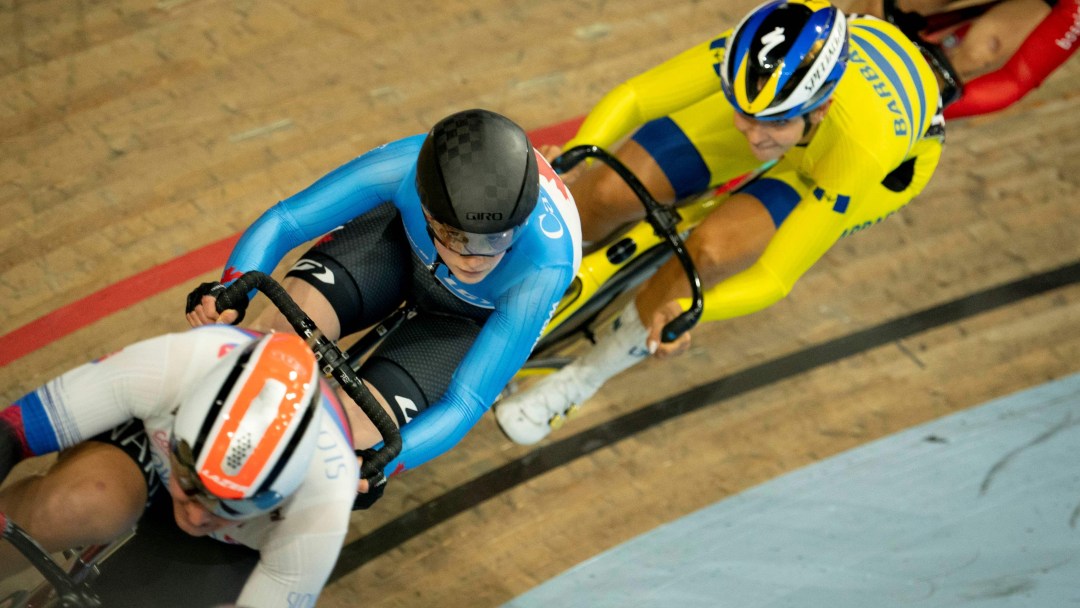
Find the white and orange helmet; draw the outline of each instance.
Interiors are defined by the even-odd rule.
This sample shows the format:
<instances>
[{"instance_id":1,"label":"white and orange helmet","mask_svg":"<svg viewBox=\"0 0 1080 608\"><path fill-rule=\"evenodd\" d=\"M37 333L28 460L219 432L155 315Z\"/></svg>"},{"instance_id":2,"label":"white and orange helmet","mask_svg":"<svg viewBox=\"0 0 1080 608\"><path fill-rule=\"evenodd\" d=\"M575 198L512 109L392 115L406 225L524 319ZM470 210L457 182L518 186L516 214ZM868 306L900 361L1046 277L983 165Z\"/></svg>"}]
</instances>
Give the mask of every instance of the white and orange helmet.
<instances>
[{"instance_id":1,"label":"white and orange helmet","mask_svg":"<svg viewBox=\"0 0 1080 608\"><path fill-rule=\"evenodd\" d=\"M305 477L316 443L322 416L318 370L313 353L301 338L293 334L273 333L235 349L219 361L202 381L192 387L177 410L171 436L172 468L180 488L216 515L229 519L240 520L273 510L299 487Z\"/></svg>"}]
</instances>

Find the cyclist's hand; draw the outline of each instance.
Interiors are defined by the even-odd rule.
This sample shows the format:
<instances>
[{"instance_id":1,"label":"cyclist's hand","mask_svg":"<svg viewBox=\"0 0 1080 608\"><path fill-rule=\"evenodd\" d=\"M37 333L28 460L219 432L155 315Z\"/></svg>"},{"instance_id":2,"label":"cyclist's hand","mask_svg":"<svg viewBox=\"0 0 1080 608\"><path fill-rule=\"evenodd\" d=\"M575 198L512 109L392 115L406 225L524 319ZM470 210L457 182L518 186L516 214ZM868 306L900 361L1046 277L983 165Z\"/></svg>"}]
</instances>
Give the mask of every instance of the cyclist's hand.
<instances>
[{"instance_id":1,"label":"cyclist's hand","mask_svg":"<svg viewBox=\"0 0 1080 608\"><path fill-rule=\"evenodd\" d=\"M681 354L689 348L691 341L690 332L685 332L672 342L667 343L661 342L661 334L665 324L679 316L684 311L677 300L672 300L660 307L653 315L647 340L647 346L651 354L659 359L663 359Z\"/></svg>"},{"instance_id":2,"label":"cyclist's hand","mask_svg":"<svg viewBox=\"0 0 1080 608\"><path fill-rule=\"evenodd\" d=\"M539 147L538 150L545 159L550 163L562 153L562 149L561 146L547 144Z\"/></svg>"},{"instance_id":3,"label":"cyclist's hand","mask_svg":"<svg viewBox=\"0 0 1080 608\"><path fill-rule=\"evenodd\" d=\"M580 162L567 172L560 174L560 177L565 184L569 186L578 178L588 165L588 162ZM542 156L550 163L555 159L562 154L563 150L561 146L547 144L538 148Z\"/></svg>"},{"instance_id":4,"label":"cyclist's hand","mask_svg":"<svg viewBox=\"0 0 1080 608\"><path fill-rule=\"evenodd\" d=\"M358 483L357 490L357 495L354 500L352 510L364 510L368 509L376 503L383 495L387 484L385 482L372 488L371 484L367 479L361 478ZM359 452L367 452L370 450L362 450L357 453L358 465L363 466L363 455Z\"/></svg>"},{"instance_id":5,"label":"cyclist's hand","mask_svg":"<svg viewBox=\"0 0 1080 608\"><path fill-rule=\"evenodd\" d=\"M201 284L187 296L186 317L192 327L215 323L237 324L241 318L237 310L226 310L219 314L216 309L216 293L225 288L219 283L212 282Z\"/></svg>"},{"instance_id":6,"label":"cyclist's hand","mask_svg":"<svg viewBox=\"0 0 1080 608\"><path fill-rule=\"evenodd\" d=\"M358 483L357 492L361 494L366 494L370 489L370 484L367 479L361 478ZM358 470L362 470L363 460L362 455L358 454L357 455Z\"/></svg>"}]
</instances>

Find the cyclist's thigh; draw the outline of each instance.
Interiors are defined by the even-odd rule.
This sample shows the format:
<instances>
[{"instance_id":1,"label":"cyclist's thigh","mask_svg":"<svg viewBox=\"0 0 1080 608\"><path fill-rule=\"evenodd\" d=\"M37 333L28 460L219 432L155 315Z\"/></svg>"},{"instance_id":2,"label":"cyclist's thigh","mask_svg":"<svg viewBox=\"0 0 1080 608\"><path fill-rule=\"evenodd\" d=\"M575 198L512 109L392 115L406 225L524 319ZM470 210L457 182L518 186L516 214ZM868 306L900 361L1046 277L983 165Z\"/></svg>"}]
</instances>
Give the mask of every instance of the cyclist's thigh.
<instances>
[{"instance_id":1,"label":"cyclist's thigh","mask_svg":"<svg viewBox=\"0 0 1080 608\"><path fill-rule=\"evenodd\" d=\"M399 427L442 397L449 385L451 377L472 345L482 326L493 311L465 302L448 291L416 256L412 256L412 269L409 292L410 312L398 327L383 340L358 370L358 375L377 390L391 408Z\"/></svg>"},{"instance_id":2,"label":"cyclist's thigh","mask_svg":"<svg viewBox=\"0 0 1080 608\"><path fill-rule=\"evenodd\" d=\"M5 489L0 503L8 514L26 528L38 541L51 550L109 541L132 527L145 508L149 495L160 486L156 471L152 465L148 438L139 421L133 421L61 452L53 466L43 476L27 478Z\"/></svg>"},{"instance_id":3,"label":"cyclist's thigh","mask_svg":"<svg viewBox=\"0 0 1080 608\"><path fill-rule=\"evenodd\" d=\"M326 336L336 341L341 335L340 321L336 309L325 294L305 279L294 276L287 276L281 281L281 285L293 300ZM265 333L273 331L282 332L295 332L294 328L277 307L267 302L262 311L250 324L251 329Z\"/></svg>"},{"instance_id":4,"label":"cyclist's thigh","mask_svg":"<svg viewBox=\"0 0 1080 608\"><path fill-rule=\"evenodd\" d=\"M951 9L950 4L957 4L956 0L899 0L897 4L898 8L905 11L918 13L923 15L927 15L941 12ZM874 14L881 16L878 12Z\"/></svg>"},{"instance_id":5,"label":"cyclist's thigh","mask_svg":"<svg viewBox=\"0 0 1080 608\"><path fill-rule=\"evenodd\" d=\"M583 240L590 242L600 241L626 224L638 221L644 217L644 209L634 192L618 174L602 162L597 161L577 178L570 186L579 213ZM649 154L635 141L627 140L617 150L617 157L643 184L650 193L659 200L664 201L664 191L671 192L671 187L662 171Z\"/></svg>"},{"instance_id":6,"label":"cyclist's thigh","mask_svg":"<svg viewBox=\"0 0 1080 608\"><path fill-rule=\"evenodd\" d=\"M665 131L653 136L658 141L647 146L667 174L679 199L726 183L755 169L760 163L753 154L746 137L735 128L733 108L722 93L716 93L669 116L670 124ZM663 119L657 123L662 126Z\"/></svg>"},{"instance_id":7,"label":"cyclist's thigh","mask_svg":"<svg viewBox=\"0 0 1080 608\"><path fill-rule=\"evenodd\" d=\"M305 282L322 294L338 318L341 336L352 334L381 320L402 303L408 291L412 254L398 212L392 203L385 203L375 209L352 220L340 229L330 233L303 255L286 276Z\"/></svg>"},{"instance_id":8,"label":"cyclist's thigh","mask_svg":"<svg viewBox=\"0 0 1080 608\"><path fill-rule=\"evenodd\" d=\"M1012 57L1038 24L1049 14L1050 8L1044 0L1007 0L989 9L986 13L974 20L958 45L950 51L950 59L963 78L970 79L989 71L996 70Z\"/></svg>"},{"instance_id":9,"label":"cyclist's thigh","mask_svg":"<svg viewBox=\"0 0 1080 608\"><path fill-rule=\"evenodd\" d=\"M588 206L602 206L609 209L619 209L625 207L625 212L641 214L641 206L634 193L625 180L606 164L597 160L573 185L575 194L575 203L580 198ZM670 198L671 186L663 170L656 162L649 151L633 138L621 143L615 151L615 155L642 183L657 200L663 201Z\"/></svg>"},{"instance_id":10,"label":"cyclist's thigh","mask_svg":"<svg viewBox=\"0 0 1080 608\"><path fill-rule=\"evenodd\" d=\"M742 188L741 192L754 197L768 212L775 227L779 228L799 202L810 193L810 183L799 173L798 166L800 155L789 153L755 180Z\"/></svg>"},{"instance_id":11,"label":"cyclist's thigh","mask_svg":"<svg viewBox=\"0 0 1080 608\"><path fill-rule=\"evenodd\" d=\"M472 345L482 326L476 320L452 314L442 314L420 308L397 328L379 345L358 371L358 375L377 390L390 406L399 426L404 425L443 396L456 369Z\"/></svg>"},{"instance_id":12,"label":"cyclist's thigh","mask_svg":"<svg viewBox=\"0 0 1080 608\"><path fill-rule=\"evenodd\" d=\"M85 443L109 446L123 453L134 466L143 482L142 488L145 494L143 499L144 503L156 494L162 486L162 481L153 462L154 456L151 446L152 439L146 432L142 422L137 419L133 419L91 438ZM62 453L57 465L62 464L66 457Z\"/></svg>"},{"instance_id":13,"label":"cyclist's thigh","mask_svg":"<svg viewBox=\"0 0 1080 608\"><path fill-rule=\"evenodd\" d=\"M121 447L90 440L67 449L60 453L55 461L45 472L25 477L4 487L0 492L0 510L17 520L16 510L35 509L46 506L51 496L58 496L62 501L65 496L86 500L127 502L126 497L142 497L136 506L141 508L148 492L147 483L137 464Z\"/></svg>"}]
</instances>

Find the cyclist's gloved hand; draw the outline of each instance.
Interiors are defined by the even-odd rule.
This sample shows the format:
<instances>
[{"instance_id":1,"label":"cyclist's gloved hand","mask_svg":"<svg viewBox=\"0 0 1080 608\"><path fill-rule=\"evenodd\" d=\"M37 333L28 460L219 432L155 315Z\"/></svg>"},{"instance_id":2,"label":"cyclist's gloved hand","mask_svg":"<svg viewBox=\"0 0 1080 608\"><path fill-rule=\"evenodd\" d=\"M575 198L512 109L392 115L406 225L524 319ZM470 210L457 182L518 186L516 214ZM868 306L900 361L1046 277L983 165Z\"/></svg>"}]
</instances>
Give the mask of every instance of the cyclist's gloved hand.
<instances>
[{"instance_id":1,"label":"cyclist's gloved hand","mask_svg":"<svg viewBox=\"0 0 1080 608\"><path fill-rule=\"evenodd\" d=\"M188 294L185 311L189 323L193 327L216 322L228 322L236 326L242 321L245 315L248 302L247 297L241 298L239 302L232 303L230 310L235 311L235 318L230 320L230 315L221 314L226 311L218 311L216 305L217 297L227 288L217 281L202 283Z\"/></svg>"},{"instance_id":2,"label":"cyclist's gloved hand","mask_svg":"<svg viewBox=\"0 0 1080 608\"><path fill-rule=\"evenodd\" d=\"M354 501L352 510L365 510L369 508L383 496L387 483L385 476L380 474L378 480L367 480L368 484L368 492L358 492ZM361 462L368 459L376 453L373 449L365 449L363 450L356 450L356 454Z\"/></svg>"},{"instance_id":3,"label":"cyclist's gloved hand","mask_svg":"<svg viewBox=\"0 0 1080 608\"><path fill-rule=\"evenodd\" d=\"M13 468L22 460L23 456L18 432L5 421L0 420L0 483L4 480Z\"/></svg>"}]
</instances>

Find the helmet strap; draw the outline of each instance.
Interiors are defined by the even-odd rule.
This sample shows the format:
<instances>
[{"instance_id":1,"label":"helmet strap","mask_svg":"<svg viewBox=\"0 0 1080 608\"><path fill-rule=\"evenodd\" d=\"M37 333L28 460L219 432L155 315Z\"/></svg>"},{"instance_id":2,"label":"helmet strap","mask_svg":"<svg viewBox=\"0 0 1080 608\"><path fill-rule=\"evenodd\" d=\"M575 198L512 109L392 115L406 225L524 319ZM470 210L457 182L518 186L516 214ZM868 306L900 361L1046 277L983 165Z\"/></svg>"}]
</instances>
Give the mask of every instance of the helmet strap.
<instances>
[{"instance_id":1,"label":"helmet strap","mask_svg":"<svg viewBox=\"0 0 1080 608\"><path fill-rule=\"evenodd\" d=\"M806 140L813 130L824 118L829 108L831 107L832 99L830 98L824 101L821 105L814 109L801 115L804 122L804 126L802 138ZM816 122L811 119L812 115L819 112L819 118Z\"/></svg>"}]
</instances>

